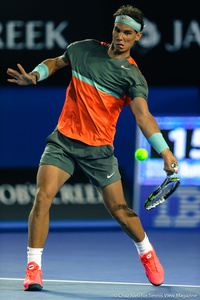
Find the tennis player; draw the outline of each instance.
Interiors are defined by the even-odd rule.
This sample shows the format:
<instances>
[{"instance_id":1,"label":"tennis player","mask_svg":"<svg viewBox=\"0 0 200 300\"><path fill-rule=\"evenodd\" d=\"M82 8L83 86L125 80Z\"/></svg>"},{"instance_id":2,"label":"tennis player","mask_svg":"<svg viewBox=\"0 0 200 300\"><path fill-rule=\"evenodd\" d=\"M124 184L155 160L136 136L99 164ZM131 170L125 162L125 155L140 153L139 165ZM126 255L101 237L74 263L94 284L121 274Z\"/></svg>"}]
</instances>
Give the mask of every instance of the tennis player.
<instances>
[{"instance_id":1,"label":"tennis player","mask_svg":"<svg viewBox=\"0 0 200 300\"><path fill-rule=\"evenodd\" d=\"M118 168L118 163L113 153L113 143L118 117L123 107L129 105L142 132L149 142L162 157L164 161L164 170L174 172L170 165L174 162L178 165L177 160L170 150L160 131L156 121L149 111L147 103L148 91L147 83L130 54L131 47L141 38L144 25L142 11L129 5L125 5L119 8L114 15L114 25L111 45L91 39L70 44L64 54L58 57L46 60L39 64L32 72L28 73L18 64L19 72L9 68L7 72L12 78L7 81L21 85L35 84L46 79L61 68L71 65L72 77L66 92L66 100L55 131L47 137L47 145L41 158L37 176L37 191L33 207L30 213L29 219L28 264L24 284L24 290L40 290L43 286L42 282L41 259L43 248L49 231L49 211L53 198L61 187L70 177L78 164L102 195L106 207L114 219L120 224L122 228L134 242L149 281L156 286L164 282L164 270L157 257L155 251L142 227L139 217L126 204L123 193L120 174Z\"/></svg>"}]
</instances>

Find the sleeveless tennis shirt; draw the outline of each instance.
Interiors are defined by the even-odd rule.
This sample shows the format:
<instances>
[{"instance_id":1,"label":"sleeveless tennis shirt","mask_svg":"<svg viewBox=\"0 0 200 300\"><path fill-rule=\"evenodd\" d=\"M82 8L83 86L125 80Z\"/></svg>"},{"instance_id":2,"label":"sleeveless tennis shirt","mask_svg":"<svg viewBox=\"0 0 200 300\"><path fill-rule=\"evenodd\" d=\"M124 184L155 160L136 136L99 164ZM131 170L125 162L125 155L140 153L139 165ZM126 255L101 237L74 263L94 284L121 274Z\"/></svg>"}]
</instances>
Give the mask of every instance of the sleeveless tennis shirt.
<instances>
[{"instance_id":1,"label":"sleeveless tennis shirt","mask_svg":"<svg viewBox=\"0 0 200 300\"><path fill-rule=\"evenodd\" d=\"M72 74L72 79L66 91L66 99L58 123L58 130L64 135L70 138L75 139L92 146L110 145L113 146L113 142L116 129L117 120L123 107L127 105L136 97L141 97L147 99L148 93L148 89L147 84L137 65L132 57L117 59L111 58L108 54L109 44L90 39L70 44L62 57L65 64L71 64Z\"/></svg>"}]
</instances>

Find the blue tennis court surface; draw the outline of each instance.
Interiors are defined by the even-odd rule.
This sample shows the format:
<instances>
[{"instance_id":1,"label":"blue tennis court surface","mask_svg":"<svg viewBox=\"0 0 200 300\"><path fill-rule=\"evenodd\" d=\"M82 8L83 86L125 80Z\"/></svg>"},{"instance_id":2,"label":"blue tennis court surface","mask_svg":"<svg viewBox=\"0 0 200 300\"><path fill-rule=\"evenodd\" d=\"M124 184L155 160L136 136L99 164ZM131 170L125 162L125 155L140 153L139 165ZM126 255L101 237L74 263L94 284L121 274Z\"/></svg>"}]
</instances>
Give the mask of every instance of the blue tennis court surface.
<instances>
[{"instance_id":1,"label":"blue tennis court surface","mask_svg":"<svg viewBox=\"0 0 200 300\"><path fill-rule=\"evenodd\" d=\"M25 292L19 289L19 284L23 285L22 284L23 280L1 280L1 284L2 286L1 291L2 299L72 299L96 300L101 299L119 299L148 298L155 299L159 298L170 299L186 299L197 299L200 297L199 288L194 286L186 286L164 285L160 287L155 287L149 284L140 284L113 282L115 283L109 282L65 281L44 280L45 287L46 288L39 292Z\"/></svg>"},{"instance_id":2,"label":"blue tennis court surface","mask_svg":"<svg viewBox=\"0 0 200 300\"><path fill-rule=\"evenodd\" d=\"M44 289L39 292L24 292L22 284L25 276L26 262L27 232L0 232L0 299L37 299L72 299L117 299L148 298L155 299L159 298L170 299L200 299L200 253L199 248L200 232L191 230L147 230L147 233L165 270L165 281L162 286L156 287L150 284L147 279L142 265L138 257L134 244L120 229L94 230L78 230L50 231L43 253L43 263L42 268Z\"/></svg>"}]
</instances>

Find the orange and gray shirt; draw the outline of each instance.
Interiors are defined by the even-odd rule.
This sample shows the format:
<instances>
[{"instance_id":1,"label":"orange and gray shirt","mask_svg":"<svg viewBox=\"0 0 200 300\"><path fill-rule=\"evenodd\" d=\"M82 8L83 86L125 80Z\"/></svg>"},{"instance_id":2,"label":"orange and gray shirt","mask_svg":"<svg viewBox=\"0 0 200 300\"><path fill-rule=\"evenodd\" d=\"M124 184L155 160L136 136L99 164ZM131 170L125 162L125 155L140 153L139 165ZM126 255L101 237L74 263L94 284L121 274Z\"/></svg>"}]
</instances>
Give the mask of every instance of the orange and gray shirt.
<instances>
[{"instance_id":1,"label":"orange and gray shirt","mask_svg":"<svg viewBox=\"0 0 200 300\"><path fill-rule=\"evenodd\" d=\"M109 44L90 39L70 44L64 54L62 58L67 64L71 64L72 74L72 78L66 92L66 98L63 109L58 122L58 130L64 135L70 138L75 139L92 146L110 145L113 146L113 142L116 129L116 124L120 113L123 107L127 105L136 97L141 97L147 99L148 93L148 88L145 80L132 57L117 59L111 58L108 54Z\"/></svg>"}]
</instances>

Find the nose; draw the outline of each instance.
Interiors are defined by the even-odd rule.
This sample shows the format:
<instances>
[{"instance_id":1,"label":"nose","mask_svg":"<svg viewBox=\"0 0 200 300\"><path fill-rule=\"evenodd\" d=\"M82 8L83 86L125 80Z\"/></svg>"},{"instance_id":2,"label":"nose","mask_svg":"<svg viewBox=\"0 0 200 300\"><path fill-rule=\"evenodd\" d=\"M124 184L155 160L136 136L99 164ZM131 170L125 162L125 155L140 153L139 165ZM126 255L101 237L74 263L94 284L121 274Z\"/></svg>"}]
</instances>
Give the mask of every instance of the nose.
<instances>
[{"instance_id":1,"label":"nose","mask_svg":"<svg viewBox=\"0 0 200 300\"><path fill-rule=\"evenodd\" d=\"M121 32L119 32L117 38L118 40L122 40L123 38L123 33Z\"/></svg>"}]
</instances>

